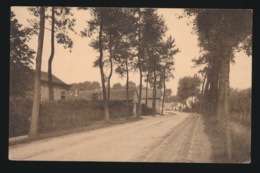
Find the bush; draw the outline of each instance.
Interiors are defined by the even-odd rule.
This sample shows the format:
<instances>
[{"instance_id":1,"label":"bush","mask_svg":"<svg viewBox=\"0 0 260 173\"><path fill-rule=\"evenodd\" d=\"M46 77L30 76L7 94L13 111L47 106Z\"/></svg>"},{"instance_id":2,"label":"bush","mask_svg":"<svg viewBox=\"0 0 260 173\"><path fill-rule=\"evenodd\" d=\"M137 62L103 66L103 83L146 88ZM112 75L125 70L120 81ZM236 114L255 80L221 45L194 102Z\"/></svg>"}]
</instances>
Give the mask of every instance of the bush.
<instances>
[{"instance_id":1,"label":"bush","mask_svg":"<svg viewBox=\"0 0 260 173\"><path fill-rule=\"evenodd\" d=\"M29 120L31 116L32 106L32 100L28 99L19 98L15 98L11 97L9 101L9 135L10 137L23 135L28 134L29 130L30 122Z\"/></svg>"},{"instance_id":2,"label":"bush","mask_svg":"<svg viewBox=\"0 0 260 173\"><path fill-rule=\"evenodd\" d=\"M153 109L154 108L150 108L143 104L142 105L142 115L152 115L156 114Z\"/></svg>"},{"instance_id":3,"label":"bush","mask_svg":"<svg viewBox=\"0 0 260 173\"><path fill-rule=\"evenodd\" d=\"M251 126L251 97L252 93L251 92L251 88L249 88L247 89L241 90L231 89L230 94L230 106L231 120L242 124L247 126Z\"/></svg>"},{"instance_id":4,"label":"bush","mask_svg":"<svg viewBox=\"0 0 260 173\"><path fill-rule=\"evenodd\" d=\"M39 126L39 132L44 133L53 131L58 130L69 129L73 128L87 125L87 123L104 119L104 115L103 102L101 101L74 100L69 100L65 101L61 100L62 101L45 102L40 105ZM32 100L21 98L10 99L9 113L9 136L11 137L23 135L28 134L29 130L31 113L32 107ZM133 105L131 102L127 113L127 103L123 101L109 101L109 107L110 117L113 118L132 116L133 109Z\"/></svg>"},{"instance_id":5,"label":"bush","mask_svg":"<svg viewBox=\"0 0 260 173\"><path fill-rule=\"evenodd\" d=\"M60 101L46 102L42 104L41 105L39 121L39 131L40 133L53 131L54 130L68 129L86 125L88 122L93 121L101 120L104 119L102 102L101 101L97 101L93 102L85 100L69 100L67 101Z\"/></svg>"},{"instance_id":6,"label":"bush","mask_svg":"<svg viewBox=\"0 0 260 173\"><path fill-rule=\"evenodd\" d=\"M111 118L115 118L131 116L133 115L133 103L131 102L129 102L129 106L127 106L127 102L125 101L110 101L109 104L109 110L110 116ZM128 107L128 112L127 110Z\"/></svg>"}]
</instances>

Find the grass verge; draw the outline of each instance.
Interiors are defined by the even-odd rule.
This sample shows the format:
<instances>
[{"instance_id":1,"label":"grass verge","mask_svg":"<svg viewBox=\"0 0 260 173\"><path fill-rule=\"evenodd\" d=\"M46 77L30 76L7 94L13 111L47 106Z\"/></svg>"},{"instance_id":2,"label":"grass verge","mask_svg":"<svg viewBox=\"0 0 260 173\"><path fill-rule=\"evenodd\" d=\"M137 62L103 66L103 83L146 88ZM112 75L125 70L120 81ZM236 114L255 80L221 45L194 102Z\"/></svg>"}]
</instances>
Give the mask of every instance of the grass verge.
<instances>
[{"instance_id":1,"label":"grass verge","mask_svg":"<svg viewBox=\"0 0 260 173\"><path fill-rule=\"evenodd\" d=\"M232 143L232 157L231 162L228 158L226 149L225 132L225 131L222 125L216 118L207 116L203 116L205 131L209 138L211 142L212 154L211 158L213 163L250 163L251 157L251 126L246 126L242 124L237 122L231 121L230 126L230 131Z\"/></svg>"}]
</instances>

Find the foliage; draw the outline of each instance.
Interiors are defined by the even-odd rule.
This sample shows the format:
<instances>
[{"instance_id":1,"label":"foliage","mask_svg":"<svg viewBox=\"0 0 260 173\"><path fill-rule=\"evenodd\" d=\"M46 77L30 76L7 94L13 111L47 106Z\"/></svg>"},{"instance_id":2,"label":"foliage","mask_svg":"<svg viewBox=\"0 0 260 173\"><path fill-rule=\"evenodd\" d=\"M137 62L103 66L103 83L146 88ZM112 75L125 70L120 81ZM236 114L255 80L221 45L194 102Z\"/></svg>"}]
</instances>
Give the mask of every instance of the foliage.
<instances>
[{"instance_id":1,"label":"foliage","mask_svg":"<svg viewBox=\"0 0 260 173\"><path fill-rule=\"evenodd\" d=\"M78 127L87 125L92 122L102 120L104 117L104 110L102 101L73 100L65 101L61 100L60 101L46 102L41 104L40 108L39 125L39 133L46 133L55 131L60 130L76 128ZM23 98L16 98L10 100L9 105L9 137L24 135L28 134L29 130L31 110L32 108L32 100ZM127 108L126 102L120 101L110 101L109 105L110 109L110 113L112 118L117 118L124 117L132 115L133 105L129 106L129 115L127 115L126 107Z\"/></svg>"},{"instance_id":2,"label":"foliage","mask_svg":"<svg viewBox=\"0 0 260 173\"><path fill-rule=\"evenodd\" d=\"M211 157L212 161L216 163L225 163L229 162L234 163L238 163L249 162L251 158L251 127L247 126L248 127L240 126L231 126L232 147L231 147L233 155L232 160L228 160L227 154L225 150L222 148L225 148L225 143L223 140L225 137L225 129L221 123L213 116L203 116L204 123L205 127L205 131L212 145L211 146L212 150ZM231 125L235 124L237 124L232 121L231 120Z\"/></svg>"},{"instance_id":3,"label":"foliage","mask_svg":"<svg viewBox=\"0 0 260 173\"><path fill-rule=\"evenodd\" d=\"M186 9L185 11L188 16L195 16L193 23L195 33L198 35L199 46L201 47L201 51L203 55L193 60L196 65L206 64L206 67L201 71L205 74L208 84L205 85L204 92L205 103L204 107L210 108L209 112L215 114L217 109L216 107L218 104L219 100L223 100L223 94L229 95L220 89L228 85L221 76L225 75L228 76L229 70L222 65L225 65L224 61L227 63L231 62L235 62L234 55L234 50L240 51L244 51L249 56L252 52L252 10L240 9L235 10L225 9L214 10L210 9ZM210 103L216 106L208 106L207 103Z\"/></svg>"},{"instance_id":4,"label":"foliage","mask_svg":"<svg viewBox=\"0 0 260 173\"><path fill-rule=\"evenodd\" d=\"M26 96L27 93L32 90L33 86L33 77L34 73L31 69L33 57L35 53L32 49L31 50L27 44L27 43L30 39L30 30L27 28L23 28L21 24L19 24L17 19L16 19L14 14L11 10L10 19L10 96Z\"/></svg>"},{"instance_id":5,"label":"foliage","mask_svg":"<svg viewBox=\"0 0 260 173\"><path fill-rule=\"evenodd\" d=\"M70 90L75 92L76 90L80 91L84 90L91 91L96 90L100 90L101 88L100 83L96 81L90 82L92 81L84 81L86 82L72 83L71 86Z\"/></svg>"},{"instance_id":6,"label":"foliage","mask_svg":"<svg viewBox=\"0 0 260 173\"><path fill-rule=\"evenodd\" d=\"M126 85L122 85L121 83L115 83L112 87L111 89L113 90L120 89L126 89ZM129 88L130 89L135 89L136 87L136 86L135 82L131 81L128 82Z\"/></svg>"},{"instance_id":7,"label":"foliage","mask_svg":"<svg viewBox=\"0 0 260 173\"><path fill-rule=\"evenodd\" d=\"M154 109L146 106L145 104L142 104L142 108L141 106L142 110L142 114L145 115L152 115L156 114L154 111Z\"/></svg>"},{"instance_id":8,"label":"foliage","mask_svg":"<svg viewBox=\"0 0 260 173\"><path fill-rule=\"evenodd\" d=\"M190 97L194 96L198 96L200 91L199 88L201 81L199 77L195 75L196 76L190 77L190 76L179 79L179 82L177 90L177 94L180 100L180 101L184 102Z\"/></svg>"},{"instance_id":9,"label":"foliage","mask_svg":"<svg viewBox=\"0 0 260 173\"><path fill-rule=\"evenodd\" d=\"M252 93L251 88L247 88L249 89L238 90L236 89L231 89L230 96L230 105L231 119L242 124L249 126L251 123L251 107Z\"/></svg>"},{"instance_id":10,"label":"foliage","mask_svg":"<svg viewBox=\"0 0 260 173\"><path fill-rule=\"evenodd\" d=\"M169 100L165 101L168 102L179 102L180 100L178 96L179 95L174 95L170 97ZM167 97L166 96L166 98L167 98Z\"/></svg>"},{"instance_id":11,"label":"foliage","mask_svg":"<svg viewBox=\"0 0 260 173\"><path fill-rule=\"evenodd\" d=\"M120 84L122 83L115 83L112 87L111 89L115 90L120 89L125 89L125 87Z\"/></svg>"},{"instance_id":12,"label":"foliage","mask_svg":"<svg viewBox=\"0 0 260 173\"><path fill-rule=\"evenodd\" d=\"M54 7L55 16L54 25L54 30L57 43L62 45L65 49L69 48L71 52L71 50L73 46L73 42L69 35L69 31L76 34L74 28L76 20L73 16L72 9L69 7ZM38 34L39 25L39 21L38 20L34 18L35 19L28 19L28 21L31 25L31 34ZM39 17L39 7L27 7L28 11L35 17ZM51 19L51 15L49 15L49 11L50 12L52 8L50 7L45 7L46 14L45 17L46 20ZM48 22L51 24L51 21Z\"/></svg>"},{"instance_id":13,"label":"foliage","mask_svg":"<svg viewBox=\"0 0 260 173\"><path fill-rule=\"evenodd\" d=\"M32 107L32 100L27 98L17 97L11 97L9 101L9 137L25 135L26 134L28 134L29 130L30 123L30 119Z\"/></svg>"}]
</instances>

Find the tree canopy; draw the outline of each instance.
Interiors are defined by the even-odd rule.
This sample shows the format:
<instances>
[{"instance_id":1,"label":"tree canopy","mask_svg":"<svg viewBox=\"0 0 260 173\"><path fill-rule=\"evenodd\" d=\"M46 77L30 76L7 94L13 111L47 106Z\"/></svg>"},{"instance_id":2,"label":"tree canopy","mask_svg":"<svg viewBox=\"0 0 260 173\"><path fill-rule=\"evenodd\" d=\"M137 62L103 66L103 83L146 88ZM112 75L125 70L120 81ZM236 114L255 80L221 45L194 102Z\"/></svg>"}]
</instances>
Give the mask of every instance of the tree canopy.
<instances>
[{"instance_id":1,"label":"tree canopy","mask_svg":"<svg viewBox=\"0 0 260 173\"><path fill-rule=\"evenodd\" d=\"M30 48L26 43L30 40L30 36L31 30L22 26L15 17L15 15L11 10L10 19L10 95L13 96L25 96L30 91L32 91L33 83L33 70L31 69L33 64L32 61L34 58L35 51Z\"/></svg>"},{"instance_id":2,"label":"tree canopy","mask_svg":"<svg viewBox=\"0 0 260 173\"><path fill-rule=\"evenodd\" d=\"M199 77L195 75L196 76L190 77L190 76L179 79L179 85L178 83L177 93L178 97L182 102L186 101L189 97L198 96L200 92L200 88L201 81Z\"/></svg>"}]
</instances>

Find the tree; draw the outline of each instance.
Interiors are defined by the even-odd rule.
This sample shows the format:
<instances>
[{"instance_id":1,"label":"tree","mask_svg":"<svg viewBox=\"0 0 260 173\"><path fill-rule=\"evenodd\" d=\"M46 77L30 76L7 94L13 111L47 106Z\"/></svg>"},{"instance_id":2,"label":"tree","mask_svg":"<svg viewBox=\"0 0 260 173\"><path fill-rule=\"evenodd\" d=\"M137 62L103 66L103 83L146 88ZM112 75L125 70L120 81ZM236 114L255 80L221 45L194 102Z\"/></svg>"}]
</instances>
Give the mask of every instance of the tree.
<instances>
[{"instance_id":1,"label":"tree","mask_svg":"<svg viewBox=\"0 0 260 173\"><path fill-rule=\"evenodd\" d=\"M134 70L134 57L136 56L135 49L136 29L137 29L135 25L136 20L135 15L135 9L129 8L125 8L121 10L123 10L123 14L121 14L123 17L120 22L121 24L118 30L120 31L121 35L121 37L118 43L118 53L116 57L115 58L117 64L117 68L115 70L117 74L121 77L127 76L126 77L126 82L125 87L126 85L127 106L129 107L129 88L131 87L129 82L129 75L130 71ZM129 110L129 109L130 108L126 109Z\"/></svg>"},{"instance_id":2,"label":"tree","mask_svg":"<svg viewBox=\"0 0 260 173\"><path fill-rule=\"evenodd\" d=\"M129 89L135 89L136 87L136 83L132 81L129 81L128 84Z\"/></svg>"},{"instance_id":3,"label":"tree","mask_svg":"<svg viewBox=\"0 0 260 173\"><path fill-rule=\"evenodd\" d=\"M45 20L47 20L51 18L50 24L52 29L48 29L51 31L51 41L50 43L51 47L51 51L50 56L48 62L48 82L49 88L48 86L49 92L49 99L52 100L54 99L53 89L52 78L52 63L54 58L55 52L55 37L56 39L58 44L62 44L65 49L69 48L70 50L73 46L73 42L72 40L68 35L68 30L72 31L72 32L76 33L73 28L75 24L76 19L70 17L74 16L71 12L71 8L67 7L53 7L49 8L45 7ZM30 22L35 34L37 34L38 27L39 29L38 23L36 20L30 19L31 20L27 20ZM28 9L34 16L39 17L39 8L37 7L28 7ZM49 17L48 10L49 9L51 9L51 14Z\"/></svg>"},{"instance_id":4,"label":"tree","mask_svg":"<svg viewBox=\"0 0 260 173\"><path fill-rule=\"evenodd\" d=\"M100 90L101 88L100 83L96 81L93 81L91 85L91 89L94 90Z\"/></svg>"},{"instance_id":5,"label":"tree","mask_svg":"<svg viewBox=\"0 0 260 173\"><path fill-rule=\"evenodd\" d=\"M164 36L167 29L165 22L162 17L158 15L155 9L145 9L143 16L144 27L143 32L143 41L145 44L145 50L148 57L146 63L150 65L148 65L149 69L147 69L148 73L152 73L154 75L149 77L153 79L153 96L152 107L155 113L156 102L155 101L156 97L157 79L158 74L160 66L160 49L163 37Z\"/></svg>"},{"instance_id":6,"label":"tree","mask_svg":"<svg viewBox=\"0 0 260 173\"><path fill-rule=\"evenodd\" d=\"M73 44L73 42L69 36L68 37L67 31L68 29L74 32L73 26L75 25L75 18L71 19L67 16L73 16L69 7L51 7L52 14L51 17L51 53L48 62L48 73L49 93L49 99L52 100L54 99L53 87L52 80L52 63L54 58L55 46L54 42L55 38L54 36L57 31L56 37L57 41L57 43L62 44L63 44L65 49L68 48L72 48Z\"/></svg>"},{"instance_id":7,"label":"tree","mask_svg":"<svg viewBox=\"0 0 260 173\"><path fill-rule=\"evenodd\" d=\"M166 88L165 91L165 101L166 103L170 103L171 101L172 94L172 90L170 88Z\"/></svg>"},{"instance_id":8,"label":"tree","mask_svg":"<svg viewBox=\"0 0 260 173\"><path fill-rule=\"evenodd\" d=\"M163 96L161 113L163 116L163 110L165 98L166 91L165 93L166 87L166 81L168 81L172 78L174 78L173 72L174 70L174 58L173 56L179 52L179 49L175 49L176 45L174 44L175 40L170 36L166 41L165 44L163 41L162 43L160 51L160 66L162 70L160 70L160 79L159 84L158 84L161 89L163 85Z\"/></svg>"},{"instance_id":9,"label":"tree","mask_svg":"<svg viewBox=\"0 0 260 173\"><path fill-rule=\"evenodd\" d=\"M108 75L107 81L108 101L110 97L110 83L113 72L113 68L114 62L117 58L118 61L118 56L120 56L121 52L120 48L121 46L123 37L126 35L126 26L127 16L123 9L117 8L111 8L106 12L108 12L106 18L106 24L104 27L104 36L105 38L103 44L104 42L104 50L107 50L109 58L108 59L108 66L110 66L110 71Z\"/></svg>"},{"instance_id":10,"label":"tree","mask_svg":"<svg viewBox=\"0 0 260 173\"><path fill-rule=\"evenodd\" d=\"M125 88L119 83L115 83L112 87L112 90L123 89Z\"/></svg>"},{"instance_id":11,"label":"tree","mask_svg":"<svg viewBox=\"0 0 260 173\"><path fill-rule=\"evenodd\" d=\"M94 63L95 66L99 66L101 79L101 83L103 95L103 102L105 114L105 120L108 121L110 120L108 103L106 85L105 87L105 82L104 63L104 37L104 28L106 25L106 14L109 13L109 8L92 8L90 9L92 18L88 23L88 28L87 28L80 32L83 37L90 36L92 36L97 30L98 34L98 37L90 43L90 46L99 51L99 56L97 60Z\"/></svg>"},{"instance_id":12,"label":"tree","mask_svg":"<svg viewBox=\"0 0 260 173\"><path fill-rule=\"evenodd\" d=\"M29 135L31 137L33 137L37 135L38 127L38 121L40 102L40 85L41 65L43 46L44 35L45 19L45 7L40 7L40 25L39 23L40 28L38 40L38 44L36 60L35 78L34 85L34 94L32 112L31 121Z\"/></svg>"},{"instance_id":13,"label":"tree","mask_svg":"<svg viewBox=\"0 0 260 173\"><path fill-rule=\"evenodd\" d=\"M96 81L90 82L91 81L87 81L83 82L77 83L72 83L70 89L72 92L81 91L85 90L87 91L100 90L101 88L100 83Z\"/></svg>"},{"instance_id":14,"label":"tree","mask_svg":"<svg viewBox=\"0 0 260 173\"><path fill-rule=\"evenodd\" d=\"M21 96L25 96L27 95L29 91L33 90L33 76L34 74L31 68L33 57L35 53L36 52L29 48L30 47L26 44L30 39L30 34L31 30L27 28L22 28L22 25L17 22L19 21L15 18L15 14L11 11L10 16L10 96L15 96L13 97Z\"/></svg>"},{"instance_id":15,"label":"tree","mask_svg":"<svg viewBox=\"0 0 260 173\"><path fill-rule=\"evenodd\" d=\"M230 111L232 115L237 117L238 118L245 120L243 121L247 120L244 118L250 119L251 111L252 90L251 88L240 90L231 88L230 95Z\"/></svg>"},{"instance_id":16,"label":"tree","mask_svg":"<svg viewBox=\"0 0 260 173\"><path fill-rule=\"evenodd\" d=\"M201 81L199 77L195 75L196 76L190 77L190 76L179 79L179 82L177 90L177 95L178 97L182 103L185 103L188 98L191 97L198 97L200 92L199 86L200 88Z\"/></svg>"},{"instance_id":17,"label":"tree","mask_svg":"<svg viewBox=\"0 0 260 173\"><path fill-rule=\"evenodd\" d=\"M225 9L219 10L197 9L186 9L186 13L189 15L194 15L195 19L193 23L195 32L197 33L199 42L199 46L204 50L205 54L211 56L205 56L205 60L208 64L209 70L207 73L208 84L206 83L207 88L210 84L210 90L209 94L213 92L215 96L213 100L212 97L209 97L209 103L214 106L214 100L217 100L217 107L212 113L217 116L218 120L222 123L226 133L227 152L229 161L231 161L232 157L231 148L230 125L230 108L229 101L230 89L229 82L230 64L234 59L234 49L239 51L244 50L248 56L251 54L252 37L252 10L229 10Z\"/></svg>"}]
</instances>

